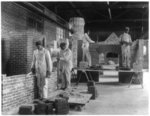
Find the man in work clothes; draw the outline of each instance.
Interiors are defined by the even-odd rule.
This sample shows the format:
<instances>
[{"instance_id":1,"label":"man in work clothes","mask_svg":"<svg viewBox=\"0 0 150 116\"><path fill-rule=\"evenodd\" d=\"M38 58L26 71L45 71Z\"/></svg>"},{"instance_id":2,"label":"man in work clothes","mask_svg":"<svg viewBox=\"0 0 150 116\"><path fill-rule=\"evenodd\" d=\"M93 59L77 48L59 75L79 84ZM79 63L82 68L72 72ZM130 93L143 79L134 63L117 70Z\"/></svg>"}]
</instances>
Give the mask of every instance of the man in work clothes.
<instances>
[{"instance_id":1,"label":"man in work clothes","mask_svg":"<svg viewBox=\"0 0 150 116\"><path fill-rule=\"evenodd\" d=\"M131 37L129 33L129 27L126 27L125 30L125 32L120 36L121 40L121 42L120 42L122 46L122 63L123 67L128 68L130 68L130 62L131 58L130 60L131 54L130 50L131 52L130 47L132 44L132 42Z\"/></svg>"},{"instance_id":2,"label":"man in work clothes","mask_svg":"<svg viewBox=\"0 0 150 116\"><path fill-rule=\"evenodd\" d=\"M42 46L42 42L41 41L37 41L36 44L37 49L33 52L33 59L31 69L32 73L34 73L35 74L37 79L38 93L40 98L41 98L45 97L42 95L44 95L43 91L45 83L45 78L50 76L50 75L52 71L52 63L49 51Z\"/></svg>"},{"instance_id":3,"label":"man in work clothes","mask_svg":"<svg viewBox=\"0 0 150 116\"><path fill-rule=\"evenodd\" d=\"M71 83L71 77L72 63L72 53L70 49L68 48L66 43L64 42L60 44L60 48L61 48L58 59L59 61L59 67L61 79L61 89L62 89L64 90L69 88Z\"/></svg>"}]
</instances>

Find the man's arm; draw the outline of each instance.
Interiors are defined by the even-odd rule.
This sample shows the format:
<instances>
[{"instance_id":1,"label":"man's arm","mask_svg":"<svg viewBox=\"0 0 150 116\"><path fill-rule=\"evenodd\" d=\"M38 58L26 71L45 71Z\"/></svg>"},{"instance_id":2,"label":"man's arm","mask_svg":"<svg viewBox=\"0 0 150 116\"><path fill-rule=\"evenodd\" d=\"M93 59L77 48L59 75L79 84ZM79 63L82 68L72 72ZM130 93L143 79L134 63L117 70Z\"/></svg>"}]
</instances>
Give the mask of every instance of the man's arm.
<instances>
[{"instance_id":1,"label":"man's arm","mask_svg":"<svg viewBox=\"0 0 150 116\"><path fill-rule=\"evenodd\" d=\"M35 72L35 61L36 63L35 51L33 53L33 57L31 66L31 70L34 75Z\"/></svg>"},{"instance_id":2,"label":"man's arm","mask_svg":"<svg viewBox=\"0 0 150 116\"><path fill-rule=\"evenodd\" d=\"M91 39L86 33L85 36L86 40L90 43L96 43L92 40Z\"/></svg>"},{"instance_id":3,"label":"man's arm","mask_svg":"<svg viewBox=\"0 0 150 116\"><path fill-rule=\"evenodd\" d=\"M48 50L46 50L46 56L45 54L46 59L47 69L48 72L52 72L52 62L50 54Z\"/></svg>"},{"instance_id":4,"label":"man's arm","mask_svg":"<svg viewBox=\"0 0 150 116\"><path fill-rule=\"evenodd\" d=\"M70 59L72 56L72 52L69 50L67 50L64 55L60 57L60 60L65 60L66 61L70 60Z\"/></svg>"},{"instance_id":5,"label":"man's arm","mask_svg":"<svg viewBox=\"0 0 150 116\"><path fill-rule=\"evenodd\" d=\"M132 40L130 35L129 34L130 39L129 42L131 46L132 44Z\"/></svg>"},{"instance_id":6,"label":"man's arm","mask_svg":"<svg viewBox=\"0 0 150 116\"><path fill-rule=\"evenodd\" d=\"M119 39L120 41L121 46L123 43L122 39L123 35L120 35Z\"/></svg>"}]
</instances>

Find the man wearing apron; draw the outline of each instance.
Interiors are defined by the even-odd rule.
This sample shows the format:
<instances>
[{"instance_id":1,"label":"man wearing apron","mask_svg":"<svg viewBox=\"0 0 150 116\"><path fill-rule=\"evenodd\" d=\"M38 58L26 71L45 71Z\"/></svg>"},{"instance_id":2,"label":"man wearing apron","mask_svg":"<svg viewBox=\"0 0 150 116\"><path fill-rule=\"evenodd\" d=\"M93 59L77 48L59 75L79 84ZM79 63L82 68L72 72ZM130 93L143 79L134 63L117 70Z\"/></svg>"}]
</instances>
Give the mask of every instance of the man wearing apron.
<instances>
[{"instance_id":1,"label":"man wearing apron","mask_svg":"<svg viewBox=\"0 0 150 116\"><path fill-rule=\"evenodd\" d=\"M50 75L52 71L52 63L49 51L42 46L42 42L41 41L37 41L36 44L37 49L34 51L33 55L33 59L31 69L32 73L34 73L35 74L37 79L38 93L38 97L43 98L44 96L43 90L44 88L45 82L45 78L50 76Z\"/></svg>"}]
</instances>

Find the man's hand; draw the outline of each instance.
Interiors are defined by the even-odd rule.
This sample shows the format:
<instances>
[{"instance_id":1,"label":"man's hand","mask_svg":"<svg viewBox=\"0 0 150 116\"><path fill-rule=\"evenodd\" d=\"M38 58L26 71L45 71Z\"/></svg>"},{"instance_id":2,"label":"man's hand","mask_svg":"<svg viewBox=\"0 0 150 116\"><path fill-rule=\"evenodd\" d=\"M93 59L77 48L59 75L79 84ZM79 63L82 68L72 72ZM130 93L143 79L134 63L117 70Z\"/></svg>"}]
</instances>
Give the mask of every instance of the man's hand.
<instances>
[{"instance_id":1,"label":"man's hand","mask_svg":"<svg viewBox=\"0 0 150 116\"><path fill-rule=\"evenodd\" d=\"M36 73L35 68L31 68L32 75L33 74L35 74Z\"/></svg>"},{"instance_id":2,"label":"man's hand","mask_svg":"<svg viewBox=\"0 0 150 116\"><path fill-rule=\"evenodd\" d=\"M48 79L50 77L51 73L50 71L47 71L46 76Z\"/></svg>"},{"instance_id":3,"label":"man's hand","mask_svg":"<svg viewBox=\"0 0 150 116\"><path fill-rule=\"evenodd\" d=\"M61 59L58 57L57 60L58 61Z\"/></svg>"}]
</instances>

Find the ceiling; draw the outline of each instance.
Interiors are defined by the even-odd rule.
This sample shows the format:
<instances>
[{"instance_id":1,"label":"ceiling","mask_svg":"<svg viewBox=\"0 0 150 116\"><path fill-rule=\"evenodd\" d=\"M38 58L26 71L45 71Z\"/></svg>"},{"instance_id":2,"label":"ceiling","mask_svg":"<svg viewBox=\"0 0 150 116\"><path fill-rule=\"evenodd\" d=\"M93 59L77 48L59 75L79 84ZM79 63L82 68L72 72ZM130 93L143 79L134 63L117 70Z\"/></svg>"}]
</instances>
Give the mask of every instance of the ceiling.
<instances>
[{"instance_id":1,"label":"ceiling","mask_svg":"<svg viewBox=\"0 0 150 116\"><path fill-rule=\"evenodd\" d=\"M121 28L125 26L128 26L137 29L141 29L142 27L147 30L148 30L148 9L149 11L148 4L150 3L146 2L89 2L70 2L66 1L68 2L38 2L41 4L46 7L50 10L54 12L58 15L64 19L69 22L69 19L72 17L82 17L84 18L86 23L86 27L90 28L91 29L102 29Z\"/></svg>"}]
</instances>

